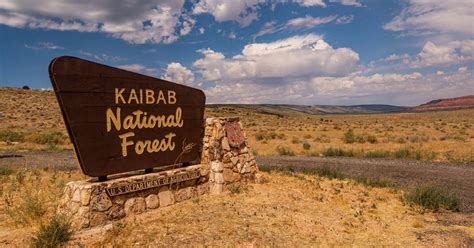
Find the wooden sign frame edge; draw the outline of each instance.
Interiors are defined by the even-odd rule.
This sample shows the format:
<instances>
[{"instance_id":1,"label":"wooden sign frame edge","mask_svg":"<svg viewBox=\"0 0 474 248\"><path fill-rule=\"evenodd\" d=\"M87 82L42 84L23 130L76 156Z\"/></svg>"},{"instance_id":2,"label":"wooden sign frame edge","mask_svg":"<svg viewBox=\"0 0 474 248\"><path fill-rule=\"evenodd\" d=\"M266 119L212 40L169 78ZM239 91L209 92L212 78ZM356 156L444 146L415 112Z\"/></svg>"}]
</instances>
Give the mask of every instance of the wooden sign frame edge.
<instances>
[{"instance_id":1,"label":"wooden sign frame edge","mask_svg":"<svg viewBox=\"0 0 474 248\"><path fill-rule=\"evenodd\" d=\"M62 56L56 57L51 60L48 67L48 72L51 83L52 83L54 92L60 108L64 123L66 127L70 140L74 147L74 151L77 159L79 163L82 173L88 176L91 176L86 171L83 165L82 157L78 148L77 143L71 129L69 125L69 121L65 112L61 97L60 96L53 71L54 66L57 61L68 58L84 60L89 62L100 66L104 66L116 70L120 70L124 71L144 77L148 78L153 81L158 79L166 82L167 83L178 85L185 87L191 88L198 91L202 94L204 101L204 109L206 104L206 96L203 90L196 88L191 87L186 85L174 83L167 80L155 78L150 76L119 68L103 64L88 60L73 56L66 55ZM108 176L106 175L99 176L99 180L104 177ZM204 125L203 128L201 136L204 136ZM203 126L204 124L204 115L203 117Z\"/></svg>"}]
</instances>

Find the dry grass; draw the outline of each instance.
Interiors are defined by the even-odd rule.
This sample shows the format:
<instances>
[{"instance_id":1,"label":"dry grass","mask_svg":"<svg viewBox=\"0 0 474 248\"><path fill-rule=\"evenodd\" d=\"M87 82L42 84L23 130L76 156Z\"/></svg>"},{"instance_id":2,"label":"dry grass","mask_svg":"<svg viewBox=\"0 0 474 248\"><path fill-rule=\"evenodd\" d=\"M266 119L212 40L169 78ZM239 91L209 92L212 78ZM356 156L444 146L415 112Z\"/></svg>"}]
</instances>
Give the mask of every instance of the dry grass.
<instances>
[{"instance_id":1,"label":"dry grass","mask_svg":"<svg viewBox=\"0 0 474 248\"><path fill-rule=\"evenodd\" d=\"M120 247L141 246L193 246L200 245L223 246L245 245L270 246L305 246L319 244L391 245L410 246L440 246L464 244L474 237L473 215L463 214L464 224L441 224L436 221L436 213L420 212L401 201L403 192L388 188L368 187L354 180L344 179L330 179L316 175L292 172L264 172L264 183L245 185L233 188L229 192L219 196L207 195L169 207L126 218L116 222L108 228L97 228L74 235L67 245L74 246L116 246ZM45 229L45 225L52 219L65 181L76 180L83 177L79 172L68 172L45 170L26 170L18 169L13 174L1 176L2 198L0 205L0 246L28 246L41 228ZM42 209L37 214L24 218L12 213L22 213L30 207L25 201L33 191L35 195L33 202ZM419 234L430 234L430 240L419 239ZM13 203L10 207L8 201Z\"/></svg>"},{"instance_id":2,"label":"dry grass","mask_svg":"<svg viewBox=\"0 0 474 248\"><path fill-rule=\"evenodd\" d=\"M342 115L307 115L303 114L281 115L264 113L260 111L236 106L230 110L224 107L207 108L206 116L241 116L250 144L258 155L276 155L280 153L275 147L282 146L296 155L317 156L325 156L329 148L342 150L350 156L363 157L390 157L442 161L463 162L474 162L474 109L432 112L380 114Z\"/></svg>"},{"instance_id":3,"label":"dry grass","mask_svg":"<svg viewBox=\"0 0 474 248\"><path fill-rule=\"evenodd\" d=\"M47 168L43 169L29 169L16 167L15 169L11 169L13 172L6 175L0 175L0 229L8 227L13 227L21 229L32 227L37 227L48 222L54 214L58 199L61 197L65 184L70 181L79 179L84 177L79 171L69 172L59 171Z\"/></svg>"},{"instance_id":4,"label":"dry grass","mask_svg":"<svg viewBox=\"0 0 474 248\"><path fill-rule=\"evenodd\" d=\"M329 148L339 149L358 157L392 157L441 161L474 162L474 109L434 112L354 115L314 115L268 108L262 109L236 105L232 107L212 107L206 109L206 116L241 116L251 146L257 155L276 155L281 154L315 156L324 156ZM55 143L34 136L51 134L57 132L66 134L61 115L53 93L45 91L0 88L0 95L2 99L0 103L0 150L40 150L73 149L67 138ZM275 149L281 146L285 149ZM43 130L39 135L38 130Z\"/></svg>"},{"instance_id":5,"label":"dry grass","mask_svg":"<svg viewBox=\"0 0 474 248\"><path fill-rule=\"evenodd\" d=\"M365 178L350 178L332 171L323 170L313 173L264 171L265 183L232 187L229 192L218 197L209 195L180 203L174 206L127 218L113 224L109 229L96 229L74 235L67 245L74 246L193 246L200 245L223 246L248 245L267 246L306 246L318 244L392 245L399 246L464 246L474 239L474 215L467 213L448 213L447 219L459 219L463 221L446 223L438 221L439 213L421 212L402 201L404 192L391 188L379 188L389 186L390 182ZM356 156L363 157L393 157L464 162L474 161L474 110L435 112L364 115L338 115L322 116L302 114L271 113L236 106L235 108L208 108L205 116L241 116L251 147L260 155ZM48 167L44 169L23 169L19 164L0 168L0 246L24 247L30 245L34 237L41 237L39 230L57 230L48 227L55 214L59 199L66 182L85 178L79 171L56 170ZM65 131L57 104L52 92L28 91L0 88L0 150L48 150L73 148L65 137Z\"/></svg>"},{"instance_id":6,"label":"dry grass","mask_svg":"<svg viewBox=\"0 0 474 248\"><path fill-rule=\"evenodd\" d=\"M454 226L447 227L434 223L432 214L422 214L401 203L399 199L401 194L396 191L376 188L370 188L345 180L332 180L297 173L291 174L271 173L265 175L268 181L264 184L250 185L248 189L239 193L229 193L219 197L208 195L193 201L186 201L173 207L151 212L122 221L119 228L115 226L105 233L104 237L93 241L87 237L83 239L79 236L73 241L92 246L110 245L127 246L139 245L158 246L194 246L198 245L213 246L229 246L242 245L296 247L320 244L389 245L415 246L446 245L448 241L458 245L466 241L462 238L446 235L438 235L433 243L417 240L417 234L435 230L465 230ZM462 231L465 239L469 234Z\"/></svg>"}]
</instances>

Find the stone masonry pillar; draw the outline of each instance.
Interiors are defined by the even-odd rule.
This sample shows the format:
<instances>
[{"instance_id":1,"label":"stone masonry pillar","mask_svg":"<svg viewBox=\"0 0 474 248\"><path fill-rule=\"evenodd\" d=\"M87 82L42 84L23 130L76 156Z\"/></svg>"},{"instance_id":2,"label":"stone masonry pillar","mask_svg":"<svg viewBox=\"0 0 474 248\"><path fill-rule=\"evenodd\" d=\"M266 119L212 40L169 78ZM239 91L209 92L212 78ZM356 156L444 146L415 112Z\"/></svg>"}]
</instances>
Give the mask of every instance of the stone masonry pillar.
<instances>
[{"instance_id":1,"label":"stone masonry pillar","mask_svg":"<svg viewBox=\"0 0 474 248\"><path fill-rule=\"evenodd\" d=\"M248 143L240 121L238 117L226 118L221 117L219 118L207 118L206 121L203 151L201 164L208 166L210 170L209 181L210 192L214 194L222 192L228 186L242 182L254 182L256 178L256 174L258 170L254 155L252 153ZM225 126L231 122L237 122L246 140L238 147L231 147L229 144Z\"/></svg>"}]
</instances>

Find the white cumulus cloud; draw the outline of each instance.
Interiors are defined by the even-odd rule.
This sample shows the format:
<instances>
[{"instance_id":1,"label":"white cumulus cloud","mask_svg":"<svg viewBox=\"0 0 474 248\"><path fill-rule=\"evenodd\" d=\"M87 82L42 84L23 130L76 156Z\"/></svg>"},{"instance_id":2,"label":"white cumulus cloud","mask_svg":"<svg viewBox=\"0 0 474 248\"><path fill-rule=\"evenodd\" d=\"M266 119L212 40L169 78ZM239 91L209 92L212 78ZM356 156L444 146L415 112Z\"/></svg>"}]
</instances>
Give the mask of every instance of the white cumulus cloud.
<instances>
[{"instance_id":1,"label":"white cumulus cloud","mask_svg":"<svg viewBox=\"0 0 474 248\"><path fill-rule=\"evenodd\" d=\"M319 25L328 23L333 21L336 20L337 16L335 15L324 17L314 17L307 15L308 16L297 18L291 19L287 22L286 26L291 27L300 27L311 28Z\"/></svg>"},{"instance_id":2,"label":"white cumulus cloud","mask_svg":"<svg viewBox=\"0 0 474 248\"><path fill-rule=\"evenodd\" d=\"M388 30L404 32L410 34L424 34L432 32L439 33L453 33L473 36L474 32L473 23L474 10L473 3L471 0L452 0L448 1L444 0L408 0L408 6L402 10L402 12L392 20L384 25L384 28Z\"/></svg>"},{"instance_id":3,"label":"white cumulus cloud","mask_svg":"<svg viewBox=\"0 0 474 248\"><path fill-rule=\"evenodd\" d=\"M241 83L229 84L218 84L205 90L209 103L278 103L285 104L289 103L310 105L315 104L367 104L380 103L407 106L414 106L435 99L461 96L474 91L474 85L472 81L474 74L463 66L460 70L442 74L438 73L424 74L416 72L405 74L392 73L364 75L351 75L340 77L315 77L299 80L295 80L290 83L276 85L256 83L245 84Z\"/></svg>"},{"instance_id":4,"label":"white cumulus cloud","mask_svg":"<svg viewBox=\"0 0 474 248\"><path fill-rule=\"evenodd\" d=\"M381 61L394 61L401 60L403 64L411 67L418 68L441 66L448 66L458 64L466 63L474 61L474 40L463 40L459 41L453 41L437 44L428 40L419 53L411 56L407 54L398 55L394 53Z\"/></svg>"},{"instance_id":5,"label":"white cumulus cloud","mask_svg":"<svg viewBox=\"0 0 474 248\"><path fill-rule=\"evenodd\" d=\"M309 7L316 6L326 7L326 3L322 0L295 0L297 1L294 1L303 6Z\"/></svg>"},{"instance_id":6,"label":"white cumulus cloud","mask_svg":"<svg viewBox=\"0 0 474 248\"><path fill-rule=\"evenodd\" d=\"M237 21L240 25L244 27L249 25L250 23L258 18L257 7L260 2L257 0L240 0L236 1L218 0L199 0L195 5L193 9L193 13L196 14L208 13L214 16L215 20L219 22L228 21Z\"/></svg>"},{"instance_id":7,"label":"white cumulus cloud","mask_svg":"<svg viewBox=\"0 0 474 248\"><path fill-rule=\"evenodd\" d=\"M191 19L180 20L183 10L184 0L117 1L113 0L85 1L50 0L2 0L0 4L0 24L22 28L36 28L65 31L70 30L85 32L102 32L131 43L172 43L181 35L188 34L194 23Z\"/></svg>"},{"instance_id":8,"label":"white cumulus cloud","mask_svg":"<svg viewBox=\"0 0 474 248\"><path fill-rule=\"evenodd\" d=\"M347 24L352 22L355 16L341 16L333 15L322 17L317 17L306 15L305 17L301 17L295 18L289 20L283 24L277 25L276 21L267 22L262 26L261 30L252 36L254 40L258 37L265 35L274 33L279 32L283 30L296 29L308 29L313 28L320 25L327 24L333 22L337 24Z\"/></svg>"},{"instance_id":9,"label":"white cumulus cloud","mask_svg":"<svg viewBox=\"0 0 474 248\"><path fill-rule=\"evenodd\" d=\"M191 70L190 70L183 66L179 63L172 63L168 64L165 72L163 76L164 79L169 81L186 85L192 85L194 82L194 75Z\"/></svg>"},{"instance_id":10,"label":"white cumulus cloud","mask_svg":"<svg viewBox=\"0 0 474 248\"><path fill-rule=\"evenodd\" d=\"M94 53L81 50L80 49L79 54L87 56L101 62L117 62L126 60L128 59L118 56L116 56L103 53Z\"/></svg>"},{"instance_id":11,"label":"white cumulus cloud","mask_svg":"<svg viewBox=\"0 0 474 248\"><path fill-rule=\"evenodd\" d=\"M295 36L280 40L268 43L254 43L246 45L242 51L242 53L231 58L227 58L221 53L208 49L203 49L199 50L204 57L194 62L193 66L202 76L206 80L239 81L265 79L271 79L275 81L287 80L288 78L292 78L315 76L327 76L344 75L353 71L356 67L359 60L359 54L348 48L333 48L323 40L320 36L313 34L302 36Z\"/></svg>"},{"instance_id":12,"label":"white cumulus cloud","mask_svg":"<svg viewBox=\"0 0 474 248\"><path fill-rule=\"evenodd\" d=\"M30 49L37 50L45 50L43 49L52 50L63 50L64 48L64 47L57 45L51 42L39 42L33 45L25 44L25 47Z\"/></svg>"},{"instance_id":13,"label":"white cumulus cloud","mask_svg":"<svg viewBox=\"0 0 474 248\"><path fill-rule=\"evenodd\" d=\"M155 76L158 71L158 69L156 68L150 68L140 64L124 64L126 65L121 65L117 66L117 67L122 69L139 73L142 73L151 76Z\"/></svg>"},{"instance_id":14,"label":"white cumulus cloud","mask_svg":"<svg viewBox=\"0 0 474 248\"><path fill-rule=\"evenodd\" d=\"M359 2L361 1L355 0L330 0L330 2L335 2L339 3L343 5L359 7L360 7L364 6Z\"/></svg>"}]
</instances>

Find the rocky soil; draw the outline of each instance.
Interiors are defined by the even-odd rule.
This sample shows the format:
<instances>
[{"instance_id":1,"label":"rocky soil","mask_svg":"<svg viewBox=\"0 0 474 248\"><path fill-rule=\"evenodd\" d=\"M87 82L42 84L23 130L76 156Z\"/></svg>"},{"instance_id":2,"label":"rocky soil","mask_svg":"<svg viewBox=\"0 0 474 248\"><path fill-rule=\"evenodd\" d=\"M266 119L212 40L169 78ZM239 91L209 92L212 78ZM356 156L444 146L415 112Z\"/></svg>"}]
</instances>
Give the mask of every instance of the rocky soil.
<instances>
[{"instance_id":1,"label":"rocky soil","mask_svg":"<svg viewBox=\"0 0 474 248\"><path fill-rule=\"evenodd\" d=\"M273 157L257 157L258 164L287 166L291 166L297 168L312 168L326 165L339 170L348 175L391 179L403 188L409 188L421 184L428 184L444 187L455 192L461 197L462 201L461 211L474 213L474 163L454 163L425 161L394 159L373 159L351 158L300 157L271 156Z\"/></svg>"}]
</instances>

